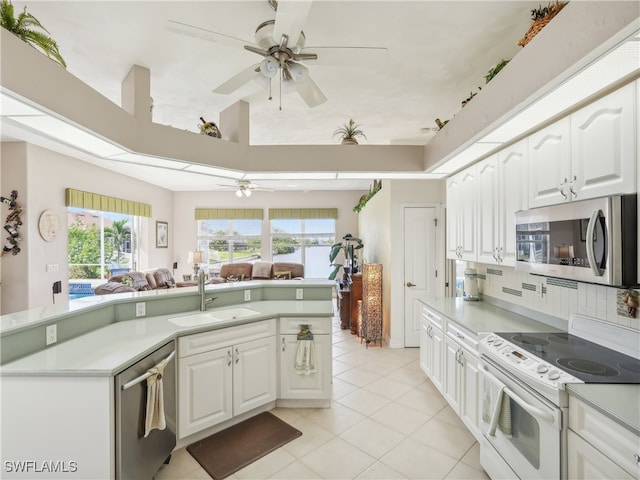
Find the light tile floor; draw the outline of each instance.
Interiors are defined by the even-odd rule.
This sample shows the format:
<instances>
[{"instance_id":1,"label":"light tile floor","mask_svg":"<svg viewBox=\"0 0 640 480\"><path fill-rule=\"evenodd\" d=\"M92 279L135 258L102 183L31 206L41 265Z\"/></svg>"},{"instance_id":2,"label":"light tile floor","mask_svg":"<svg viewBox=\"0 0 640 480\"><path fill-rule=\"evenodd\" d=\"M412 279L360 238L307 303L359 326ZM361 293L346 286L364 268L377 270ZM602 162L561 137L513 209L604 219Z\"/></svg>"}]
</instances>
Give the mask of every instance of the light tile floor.
<instances>
[{"instance_id":1,"label":"light tile floor","mask_svg":"<svg viewBox=\"0 0 640 480\"><path fill-rule=\"evenodd\" d=\"M276 408L273 413L303 432L302 436L234 474L231 479L489 479L479 464L479 445L419 367L419 349L393 349L376 345L368 348L347 330L340 330L339 317L334 317L333 346L333 403L331 409L290 409ZM184 448L173 453L171 464L162 467L155 480L185 480L210 478Z\"/></svg>"}]
</instances>

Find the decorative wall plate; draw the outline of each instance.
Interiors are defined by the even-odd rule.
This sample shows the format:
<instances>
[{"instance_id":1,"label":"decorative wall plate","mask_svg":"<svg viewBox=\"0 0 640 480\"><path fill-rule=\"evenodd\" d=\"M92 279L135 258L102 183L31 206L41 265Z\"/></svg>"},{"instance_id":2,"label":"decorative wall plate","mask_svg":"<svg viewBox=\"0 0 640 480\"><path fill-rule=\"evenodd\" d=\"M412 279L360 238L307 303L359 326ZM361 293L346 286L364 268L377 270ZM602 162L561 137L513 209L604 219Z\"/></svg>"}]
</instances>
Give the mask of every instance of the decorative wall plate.
<instances>
[{"instance_id":1,"label":"decorative wall plate","mask_svg":"<svg viewBox=\"0 0 640 480\"><path fill-rule=\"evenodd\" d=\"M55 211L51 210L45 210L40 216L38 224L39 233L45 241L50 242L56 239L58 234L59 226L59 219Z\"/></svg>"}]
</instances>

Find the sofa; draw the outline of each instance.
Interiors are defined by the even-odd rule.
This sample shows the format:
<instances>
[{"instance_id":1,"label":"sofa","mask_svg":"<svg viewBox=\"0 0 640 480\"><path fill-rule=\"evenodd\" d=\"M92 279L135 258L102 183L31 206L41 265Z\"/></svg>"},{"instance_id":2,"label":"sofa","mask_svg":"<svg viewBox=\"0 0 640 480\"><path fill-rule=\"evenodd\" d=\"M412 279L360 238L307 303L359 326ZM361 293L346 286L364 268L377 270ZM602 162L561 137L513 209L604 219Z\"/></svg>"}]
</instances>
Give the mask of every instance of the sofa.
<instances>
[{"instance_id":1,"label":"sofa","mask_svg":"<svg viewBox=\"0 0 640 480\"><path fill-rule=\"evenodd\" d=\"M296 279L300 279L304 278L304 265L300 263L288 262L265 262L259 261L254 263L248 263L241 262L228 264L224 264L221 268L219 277L212 278L208 283L222 283L238 281L259 280Z\"/></svg>"},{"instance_id":2,"label":"sofa","mask_svg":"<svg viewBox=\"0 0 640 480\"><path fill-rule=\"evenodd\" d=\"M95 288L95 294L98 295L128 292L143 291L198 285L196 281L188 282L176 282L172 272L166 268L155 268L143 272L135 271L114 275L110 277L106 283L100 285Z\"/></svg>"}]
</instances>

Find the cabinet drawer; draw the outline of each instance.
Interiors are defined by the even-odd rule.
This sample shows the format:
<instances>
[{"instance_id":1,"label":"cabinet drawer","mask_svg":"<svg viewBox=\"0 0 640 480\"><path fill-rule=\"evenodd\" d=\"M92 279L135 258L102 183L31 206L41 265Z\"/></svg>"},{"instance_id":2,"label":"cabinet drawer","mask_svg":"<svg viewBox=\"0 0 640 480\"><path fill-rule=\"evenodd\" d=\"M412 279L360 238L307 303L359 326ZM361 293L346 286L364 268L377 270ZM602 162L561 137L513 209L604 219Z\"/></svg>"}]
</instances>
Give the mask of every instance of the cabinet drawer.
<instances>
[{"instance_id":1,"label":"cabinet drawer","mask_svg":"<svg viewBox=\"0 0 640 480\"><path fill-rule=\"evenodd\" d=\"M471 333L467 330L451 321L448 321L446 329L447 331L447 335L463 346L467 347L468 349L477 354L478 351L477 346L478 340L476 335Z\"/></svg>"},{"instance_id":2,"label":"cabinet drawer","mask_svg":"<svg viewBox=\"0 0 640 480\"><path fill-rule=\"evenodd\" d=\"M283 318L280 318L280 334L297 334L300 330L300 325L309 325L310 331L314 334L330 334L332 329L331 318L315 318L293 317L287 317Z\"/></svg>"},{"instance_id":3,"label":"cabinet drawer","mask_svg":"<svg viewBox=\"0 0 640 480\"><path fill-rule=\"evenodd\" d=\"M421 304L421 315L429 320L436 325L441 329L443 328L443 321L442 316L438 314L434 311L425 306L426 305Z\"/></svg>"},{"instance_id":4,"label":"cabinet drawer","mask_svg":"<svg viewBox=\"0 0 640 480\"><path fill-rule=\"evenodd\" d=\"M576 398L572 396L569 399L569 428L579 435L606 456L636 478L640 478L640 466L636 462L636 456L640 455L640 438L629 430L620 425L597 410Z\"/></svg>"},{"instance_id":5,"label":"cabinet drawer","mask_svg":"<svg viewBox=\"0 0 640 480\"><path fill-rule=\"evenodd\" d=\"M178 341L178 357L180 358L232 345L238 343L250 341L276 334L276 323L275 319L267 320L210 331L186 336L180 337Z\"/></svg>"}]
</instances>

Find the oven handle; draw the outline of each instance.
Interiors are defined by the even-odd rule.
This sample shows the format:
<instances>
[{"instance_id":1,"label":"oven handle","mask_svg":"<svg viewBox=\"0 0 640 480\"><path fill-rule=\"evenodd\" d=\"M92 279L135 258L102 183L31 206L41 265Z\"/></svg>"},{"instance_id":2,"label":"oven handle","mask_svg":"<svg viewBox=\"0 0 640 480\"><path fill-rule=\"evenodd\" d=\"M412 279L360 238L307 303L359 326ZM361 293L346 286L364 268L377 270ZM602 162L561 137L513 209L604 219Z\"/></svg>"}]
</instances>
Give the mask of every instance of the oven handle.
<instances>
[{"instance_id":1,"label":"oven handle","mask_svg":"<svg viewBox=\"0 0 640 480\"><path fill-rule=\"evenodd\" d=\"M483 374L488 376L504 386L504 392L522 408L534 417L551 424L556 424L556 417L550 412L531 405L519 396L493 375L488 370L484 364L479 363L478 368Z\"/></svg>"},{"instance_id":2,"label":"oven handle","mask_svg":"<svg viewBox=\"0 0 640 480\"><path fill-rule=\"evenodd\" d=\"M589 219L586 234L586 250L587 256L592 272L597 276L602 276L603 273L598 266L595 256L594 249L594 232L597 220L600 215L600 210L596 209L592 213Z\"/></svg>"}]
</instances>

